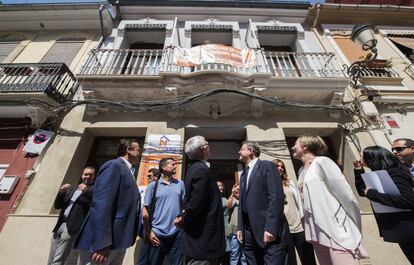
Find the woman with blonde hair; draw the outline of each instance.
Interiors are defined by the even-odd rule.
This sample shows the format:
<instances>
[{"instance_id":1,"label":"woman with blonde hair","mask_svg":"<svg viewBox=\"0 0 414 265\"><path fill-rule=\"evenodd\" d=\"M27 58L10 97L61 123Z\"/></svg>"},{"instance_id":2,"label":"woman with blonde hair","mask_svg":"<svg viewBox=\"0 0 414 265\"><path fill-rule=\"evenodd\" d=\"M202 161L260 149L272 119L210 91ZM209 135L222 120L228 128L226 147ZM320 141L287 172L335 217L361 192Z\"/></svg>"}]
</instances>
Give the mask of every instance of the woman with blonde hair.
<instances>
[{"instance_id":1,"label":"woman with blonde hair","mask_svg":"<svg viewBox=\"0 0 414 265\"><path fill-rule=\"evenodd\" d=\"M366 256L366 253L362 246L361 219L357 201L348 183L336 163L327 157L323 156L327 151L327 147L321 137L314 135L305 135L298 138L292 149L294 158L302 161L303 165L301 169L299 178L302 183L302 190L304 202L303 206L304 210L304 226L306 240L312 244L320 265L355 265L359 264L359 259Z\"/></svg>"},{"instance_id":2,"label":"woman with blonde hair","mask_svg":"<svg viewBox=\"0 0 414 265\"><path fill-rule=\"evenodd\" d=\"M285 194L285 198L284 213L288 222L290 235L288 245L288 265L296 265L297 263L295 247L302 265L316 265L314 253L312 245L305 241L305 235L302 223L303 213L302 200L298 189L294 181L288 178L287 172L283 161L279 159L275 159L271 162L277 167L282 178L283 189Z\"/></svg>"}]
</instances>

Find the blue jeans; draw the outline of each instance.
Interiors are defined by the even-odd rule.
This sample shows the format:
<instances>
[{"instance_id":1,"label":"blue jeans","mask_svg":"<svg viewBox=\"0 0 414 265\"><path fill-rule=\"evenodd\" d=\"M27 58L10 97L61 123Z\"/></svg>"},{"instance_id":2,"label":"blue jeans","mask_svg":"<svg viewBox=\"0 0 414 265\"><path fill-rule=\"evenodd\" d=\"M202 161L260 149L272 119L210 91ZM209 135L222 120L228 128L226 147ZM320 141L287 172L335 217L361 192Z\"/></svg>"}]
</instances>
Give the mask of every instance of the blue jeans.
<instances>
[{"instance_id":1,"label":"blue jeans","mask_svg":"<svg viewBox=\"0 0 414 265\"><path fill-rule=\"evenodd\" d=\"M163 237L157 236L160 241L160 245L157 247L150 245L147 246L148 256L148 264L153 265L162 265L165 257L167 254L168 260L170 265L182 265L183 261L183 256L181 248L181 244L182 232L179 230L177 234L170 237Z\"/></svg>"},{"instance_id":2,"label":"blue jeans","mask_svg":"<svg viewBox=\"0 0 414 265\"><path fill-rule=\"evenodd\" d=\"M240 261L241 265L247 265L246 257L245 256L243 252L243 249L241 245L237 239L237 237L235 234L231 234L233 235L227 236L227 238L230 244L230 265L237 265L240 259Z\"/></svg>"}]
</instances>

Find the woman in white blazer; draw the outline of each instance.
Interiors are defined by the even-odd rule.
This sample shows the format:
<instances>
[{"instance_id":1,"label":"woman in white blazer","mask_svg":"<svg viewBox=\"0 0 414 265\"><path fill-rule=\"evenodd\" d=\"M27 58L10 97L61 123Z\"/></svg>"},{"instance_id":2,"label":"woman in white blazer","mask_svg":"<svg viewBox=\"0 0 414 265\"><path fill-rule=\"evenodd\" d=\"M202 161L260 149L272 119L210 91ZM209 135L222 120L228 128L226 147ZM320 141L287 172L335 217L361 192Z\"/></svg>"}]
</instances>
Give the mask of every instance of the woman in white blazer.
<instances>
[{"instance_id":1,"label":"woman in white blazer","mask_svg":"<svg viewBox=\"0 0 414 265\"><path fill-rule=\"evenodd\" d=\"M360 211L358 207L357 201L349 185L338 166L329 158L322 155L327 151L327 147L321 137L314 135L305 135L298 138L292 150L294 158L302 161L303 165L300 171L299 182L299 188L303 197L304 222L305 236L308 242L312 243L318 260L320 265L358 265L360 258L367 255L361 244L362 240L361 223Z\"/></svg>"}]
</instances>

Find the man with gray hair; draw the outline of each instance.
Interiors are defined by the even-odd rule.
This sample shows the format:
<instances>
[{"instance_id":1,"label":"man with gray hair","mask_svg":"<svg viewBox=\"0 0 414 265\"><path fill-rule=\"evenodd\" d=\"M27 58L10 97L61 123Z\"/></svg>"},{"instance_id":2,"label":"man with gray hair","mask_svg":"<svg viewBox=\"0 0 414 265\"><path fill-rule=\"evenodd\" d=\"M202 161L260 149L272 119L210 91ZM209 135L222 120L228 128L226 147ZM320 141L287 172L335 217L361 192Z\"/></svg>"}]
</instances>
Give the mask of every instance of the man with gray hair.
<instances>
[{"instance_id":1,"label":"man with gray hair","mask_svg":"<svg viewBox=\"0 0 414 265\"><path fill-rule=\"evenodd\" d=\"M217 264L218 258L224 254L225 250L224 220L221 196L215 181L210 172L210 165L207 161L211 155L208 143L202 136L195 136L187 140L185 147L185 151L190 160L193 162L187 171L185 182L185 196L181 222L184 230L182 241L183 251L186 257L186 263L192 265L209 265Z\"/></svg>"}]
</instances>

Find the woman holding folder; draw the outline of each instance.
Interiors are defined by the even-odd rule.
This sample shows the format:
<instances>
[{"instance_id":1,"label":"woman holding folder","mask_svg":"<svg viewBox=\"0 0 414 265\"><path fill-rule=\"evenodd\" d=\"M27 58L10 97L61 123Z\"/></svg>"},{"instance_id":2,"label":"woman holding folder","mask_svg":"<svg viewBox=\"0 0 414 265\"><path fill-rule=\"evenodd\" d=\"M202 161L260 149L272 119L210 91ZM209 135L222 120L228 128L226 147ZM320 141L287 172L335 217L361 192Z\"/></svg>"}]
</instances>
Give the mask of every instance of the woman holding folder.
<instances>
[{"instance_id":1,"label":"woman holding folder","mask_svg":"<svg viewBox=\"0 0 414 265\"><path fill-rule=\"evenodd\" d=\"M411 264L414 264L414 182L411 174L407 167L402 164L388 149L378 146L364 148L362 158L362 163L357 161L354 163L355 169L355 185L360 196L366 197L370 200L384 205L402 209L407 209L411 211L400 211L389 213L374 213L376 218L381 237L383 237L384 241L398 243L401 249ZM362 165L366 166L373 171L386 170L395 184L401 195L394 195L385 193L381 193L376 190L371 188L367 188L361 176L364 172Z\"/></svg>"}]
</instances>

